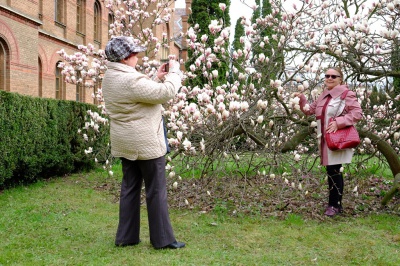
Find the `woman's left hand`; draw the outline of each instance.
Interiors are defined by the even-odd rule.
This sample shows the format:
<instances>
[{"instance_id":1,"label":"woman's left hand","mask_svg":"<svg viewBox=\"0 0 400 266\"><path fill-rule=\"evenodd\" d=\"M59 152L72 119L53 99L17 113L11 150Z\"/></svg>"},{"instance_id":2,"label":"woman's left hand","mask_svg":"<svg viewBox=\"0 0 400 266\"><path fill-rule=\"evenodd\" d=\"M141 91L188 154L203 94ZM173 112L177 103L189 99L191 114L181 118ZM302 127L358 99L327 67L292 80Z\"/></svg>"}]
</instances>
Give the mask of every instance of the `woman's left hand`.
<instances>
[{"instance_id":1,"label":"woman's left hand","mask_svg":"<svg viewBox=\"0 0 400 266\"><path fill-rule=\"evenodd\" d=\"M337 122L334 120L328 124L326 131L328 133L336 132L338 128L337 126Z\"/></svg>"}]
</instances>

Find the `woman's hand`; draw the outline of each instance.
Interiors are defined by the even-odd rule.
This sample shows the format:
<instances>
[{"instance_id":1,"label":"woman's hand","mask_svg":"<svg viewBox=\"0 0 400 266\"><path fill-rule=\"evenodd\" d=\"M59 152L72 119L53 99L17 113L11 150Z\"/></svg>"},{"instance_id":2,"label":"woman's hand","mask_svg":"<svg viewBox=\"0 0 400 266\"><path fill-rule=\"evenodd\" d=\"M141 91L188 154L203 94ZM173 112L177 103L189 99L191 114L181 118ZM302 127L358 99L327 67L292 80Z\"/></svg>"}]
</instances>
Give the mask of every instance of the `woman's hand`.
<instances>
[{"instance_id":1,"label":"woman's hand","mask_svg":"<svg viewBox=\"0 0 400 266\"><path fill-rule=\"evenodd\" d=\"M163 64L162 64L159 68L157 72L157 78L161 80L163 80L166 74L167 74L169 73L165 71L165 66L170 63L165 63Z\"/></svg>"},{"instance_id":2,"label":"woman's hand","mask_svg":"<svg viewBox=\"0 0 400 266\"><path fill-rule=\"evenodd\" d=\"M180 64L176 60L172 59L167 63L165 63L160 66L158 70L157 75L158 79L163 80L166 74L167 75L169 73L176 73L180 75L181 76ZM165 67L168 63L168 67L169 71L165 71L166 68Z\"/></svg>"},{"instance_id":3,"label":"woman's hand","mask_svg":"<svg viewBox=\"0 0 400 266\"><path fill-rule=\"evenodd\" d=\"M328 133L336 132L338 128L337 125L337 123L334 119L333 121L329 123L327 128L326 131Z\"/></svg>"}]
</instances>

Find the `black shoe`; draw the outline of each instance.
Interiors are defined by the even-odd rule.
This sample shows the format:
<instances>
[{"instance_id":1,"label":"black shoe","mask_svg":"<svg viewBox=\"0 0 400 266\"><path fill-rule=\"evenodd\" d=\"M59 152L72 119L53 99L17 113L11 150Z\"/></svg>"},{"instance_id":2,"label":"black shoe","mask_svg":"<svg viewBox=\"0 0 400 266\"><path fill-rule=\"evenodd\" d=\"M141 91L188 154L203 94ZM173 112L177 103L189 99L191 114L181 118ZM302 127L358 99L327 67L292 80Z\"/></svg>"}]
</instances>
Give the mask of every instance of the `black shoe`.
<instances>
[{"instance_id":1,"label":"black shoe","mask_svg":"<svg viewBox=\"0 0 400 266\"><path fill-rule=\"evenodd\" d=\"M115 243L116 246L119 247L133 246L138 245L141 241L140 239L139 242L133 243Z\"/></svg>"},{"instance_id":2,"label":"black shoe","mask_svg":"<svg viewBox=\"0 0 400 266\"><path fill-rule=\"evenodd\" d=\"M181 242L174 241L174 242L168 245L163 247L157 248L155 249L177 249L185 247L185 243Z\"/></svg>"}]
</instances>

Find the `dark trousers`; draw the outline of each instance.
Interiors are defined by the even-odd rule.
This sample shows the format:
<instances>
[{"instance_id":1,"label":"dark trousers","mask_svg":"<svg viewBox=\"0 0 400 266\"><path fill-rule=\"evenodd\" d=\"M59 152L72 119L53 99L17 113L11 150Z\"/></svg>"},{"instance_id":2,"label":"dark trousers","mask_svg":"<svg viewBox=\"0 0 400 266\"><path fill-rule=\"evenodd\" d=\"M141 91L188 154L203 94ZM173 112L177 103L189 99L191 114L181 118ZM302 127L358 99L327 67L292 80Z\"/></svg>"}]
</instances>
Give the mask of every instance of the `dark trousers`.
<instances>
[{"instance_id":1,"label":"dark trousers","mask_svg":"<svg viewBox=\"0 0 400 266\"><path fill-rule=\"evenodd\" d=\"M164 156L156 159L131 161L121 157L122 162L123 180L122 180L120 196L119 223L116 236L116 245L139 243L140 225L140 200L142 184L143 179L145 184L146 199L150 236L150 241L155 248L163 247L175 241L175 239L170 221L168 210L165 170L165 159Z\"/></svg>"},{"instance_id":2,"label":"dark trousers","mask_svg":"<svg viewBox=\"0 0 400 266\"><path fill-rule=\"evenodd\" d=\"M340 172L341 164L336 164L338 165L330 165L326 166L328 176L329 196L329 206L332 206L337 208L341 207L342 203L343 190L344 186L344 182L342 173Z\"/></svg>"}]
</instances>

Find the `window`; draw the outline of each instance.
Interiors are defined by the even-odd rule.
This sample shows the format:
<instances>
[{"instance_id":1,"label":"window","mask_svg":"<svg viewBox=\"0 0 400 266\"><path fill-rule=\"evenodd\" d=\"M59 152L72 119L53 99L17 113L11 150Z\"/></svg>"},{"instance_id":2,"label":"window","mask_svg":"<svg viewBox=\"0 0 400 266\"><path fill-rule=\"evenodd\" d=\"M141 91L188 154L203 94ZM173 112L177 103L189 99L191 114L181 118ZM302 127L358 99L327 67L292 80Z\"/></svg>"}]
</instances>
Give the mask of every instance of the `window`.
<instances>
[{"instance_id":1,"label":"window","mask_svg":"<svg viewBox=\"0 0 400 266\"><path fill-rule=\"evenodd\" d=\"M38 83L38 96L40 97L44 96L41 94L43 94L42 89L43 91L42 87L43 83L42 84L43 80L43 76L42 63L40 58L38 58L38 76L39 74Z\"/></svg>"},{"instance_id":2,"label":"window","mask_svg":"<svg viewBox=\"0 0 400 266\"><path fill-rule=\"evenodd\" d=\"M9 73L10 75L9 68L10 68L9 63L9 51L8 47L4 41L0 37L0 90L10 91L9 90L9 84L10 78Z\"/></svg>"},{"instance_id":3,"label":"window","mask_svg":"<svg viewBox=\"0 0 400 266\"><path fill-rule=\"evenodd\" d=\"M94 41L100 43L101 39L101 6L98 0L96 0L94 4Z\"/></svg>"},{"instance_id":4,"label":"window","mask_svg":"<svg viewBox=\"0 0 400 266\"><path fill-rule=\"evenodd\" d=\"M77 83L76 86L76 101L79 102L85 102L85 94L84 85L81 83Z\"/></svg>"},{"instance_id":5,"label":"window","mask_svg":"<svg viewBox=\"0 0 400 266\"><path fill-rule=\"evenodd\" d=\"M76 20L77 28L77 32L81 33L85 33L85 19L86 1L84 0L77 0Z\"/></svg>"},{"instance_id":6,"label":"window","mask_svg":"<svg viewBox=\"0 0 400 266\"><path fill-rule=\"evenodd\" d=\"M114 17L112 14L108 14L108 35L110 35L111 25L112 24L115 22Z\"/></svg>"},{"instance_id":7,"label":"window","mask_svg":"<svg viewBox=\"0 0 400 266\"><path fill-rule=\"evenodd\" d=\"M64 24L64 14L65 0L55 0L55 18L56 22L58 22L62 24Z\"/></svg>"},{"instance_id":8,"label":"window","mask_svg":"<svg viewBox=\"0 0 400 266\"><path fill-rule=\"evenodd\" d=\"M55 82L56 80L55 89L55 98L58 99L64 99L65 91L65 82L63 81L63 77L61 71L61 70L58 66L58 65L60 62L60 61L56 63L55 78Z\"/></svg>"}]
</instances>

